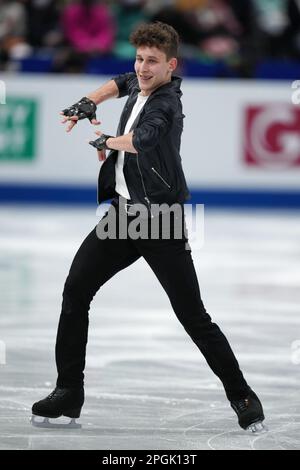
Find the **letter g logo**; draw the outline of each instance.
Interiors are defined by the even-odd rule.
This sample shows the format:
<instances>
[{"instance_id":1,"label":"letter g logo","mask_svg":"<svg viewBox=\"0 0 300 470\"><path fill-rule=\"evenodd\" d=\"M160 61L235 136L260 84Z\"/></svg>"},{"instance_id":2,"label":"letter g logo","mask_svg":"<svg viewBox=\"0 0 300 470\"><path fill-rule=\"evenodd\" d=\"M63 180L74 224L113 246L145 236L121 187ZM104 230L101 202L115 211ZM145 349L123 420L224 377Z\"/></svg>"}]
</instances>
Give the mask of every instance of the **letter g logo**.
<instances>
[{"instance_id":1,"label":"letter g logo","mask_svg":"<svg viewBox=\"0 0 300 470\"><path fill-rule=\"evenodd\" d=\"M279 170L285 168L293 166L300 166L300 109L285 103L272 103L259 106L251 106L246 109L245 128L244 140L245 148L244 159L247 165L256 166L261 166Z\"/></svg>"}]
</instances>

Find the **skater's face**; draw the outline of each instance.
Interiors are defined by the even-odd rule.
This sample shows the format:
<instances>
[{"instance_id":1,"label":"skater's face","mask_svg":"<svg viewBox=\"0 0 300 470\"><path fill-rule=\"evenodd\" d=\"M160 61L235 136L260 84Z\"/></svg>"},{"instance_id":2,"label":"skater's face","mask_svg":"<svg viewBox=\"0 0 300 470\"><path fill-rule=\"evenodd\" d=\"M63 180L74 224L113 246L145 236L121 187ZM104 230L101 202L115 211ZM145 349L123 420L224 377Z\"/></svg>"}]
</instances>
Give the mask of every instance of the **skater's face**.
<instances>
[{"instance_id":1,"label":"skater's face","mask_svg":"<svg viewBox=\"0 0 300 470\"><path fill-rule=\"evenodd\" d=\"M155 47L142 46L137 48L135 65L135 69L142 95L147 96L151 94L156 89L171 80L171 75L177 64L177 59L175 58L167 59L166 53Z\"/></svg>"}]
</instances>

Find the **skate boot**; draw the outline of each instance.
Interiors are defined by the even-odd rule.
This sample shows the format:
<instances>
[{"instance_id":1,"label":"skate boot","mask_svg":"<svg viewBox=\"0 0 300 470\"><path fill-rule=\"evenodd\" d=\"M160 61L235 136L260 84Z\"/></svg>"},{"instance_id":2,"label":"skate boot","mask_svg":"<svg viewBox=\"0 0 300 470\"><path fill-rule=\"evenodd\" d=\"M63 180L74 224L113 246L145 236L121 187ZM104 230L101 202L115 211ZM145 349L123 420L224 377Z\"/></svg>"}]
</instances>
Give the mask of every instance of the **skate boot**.
<instances>
[{"instance_id":1,"label":"skate boot","mask_svg":"<svg viewBox=\"0 0 300 470\"><path fill-rule=\"evenodd\" d=\"M82 426L76 423L75 419L79 418L82 406L84 402L84 388L66 388L56 387L46 398L33 404L32 409L32 416L31 421L32 425L39 427L72 428L79 428ZM49 422L49 418L57 418L61 416L71 417L71 420L68 424L56 423ZM36 419L37 415L46 418L41 421Z\"/></svg>"},{"instance_id":2,"label":"skate boot","mask_svg":"<svg viewBox=\"0 0 300 470\"><path fill-rule=\"evenodd\" d=\"M236 413L238 417L238 421L240 426L245 430L253 432L253 433L266 432L267 430L266 426L263 424L263 420L265 419L261 402L255 393L250 389L249 395L244 399L239 400L235 400L230 402L231 406Z\"/></svg>"}]
</instances>

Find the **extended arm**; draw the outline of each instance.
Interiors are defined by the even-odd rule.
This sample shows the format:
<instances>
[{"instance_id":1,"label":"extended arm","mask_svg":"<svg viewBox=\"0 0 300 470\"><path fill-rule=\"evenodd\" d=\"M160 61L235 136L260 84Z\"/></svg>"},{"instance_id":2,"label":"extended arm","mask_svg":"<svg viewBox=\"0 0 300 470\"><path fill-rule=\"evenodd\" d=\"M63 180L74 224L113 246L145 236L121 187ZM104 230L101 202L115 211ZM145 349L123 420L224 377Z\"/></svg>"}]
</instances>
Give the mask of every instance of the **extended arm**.
<instances>
[{"instance_id":1,"label":"extended arm","mask_svg":"<svg viewBox=\"0 0 300 470\"><path fill-rule=\"evenodd\" d=\"M111 98L117 98L119 95L119 90L117 85L115 81L114 80L110 80L104 84L94 91L88 94L87 97L91 100L97 105Z\"/></svg>"},{"instance_id":2,"label":"extended arm","mask_svg":"<svg viewBox=\"0 0 300 470\"><path fill-rule=\"evenodd\" d=\"M114 80L110 80L104 84L94 91L90 93L79 101L70 107L63 110L60 114L64 116L62 122L64 125L68 120L68 125L66 131L70 132L80 118L81 119L88 118L92 124L96 125L100 124L100 121L97 121L95 111L96 113L96 106L101 103L111 98L117 98L119 95L119 88Z\"/></svg>"}]
</instances>

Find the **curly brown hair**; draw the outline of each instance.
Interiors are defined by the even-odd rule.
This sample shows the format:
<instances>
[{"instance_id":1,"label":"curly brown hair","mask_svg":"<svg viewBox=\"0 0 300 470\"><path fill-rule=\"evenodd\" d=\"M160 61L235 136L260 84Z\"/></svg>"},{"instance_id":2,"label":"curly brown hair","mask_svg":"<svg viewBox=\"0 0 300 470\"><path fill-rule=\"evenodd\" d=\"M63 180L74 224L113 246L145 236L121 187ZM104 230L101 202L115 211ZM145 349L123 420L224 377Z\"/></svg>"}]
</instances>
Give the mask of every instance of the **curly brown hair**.
<instances>
[{"instance_id":1,"label":"curly brown hair","mask_svg":"<svg viewBox=\"0 0 300 470\"><path fill-rule=\"evenodd\" d=\"M143 46L154 47L166 53L167 60L178 56L179 36L175 29L171 26L165 23L157 21L157 22L139 25L136 30L131 33L130 38L130 43L136 48Z\"/></svg>"}]
</instances>

